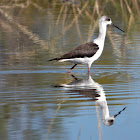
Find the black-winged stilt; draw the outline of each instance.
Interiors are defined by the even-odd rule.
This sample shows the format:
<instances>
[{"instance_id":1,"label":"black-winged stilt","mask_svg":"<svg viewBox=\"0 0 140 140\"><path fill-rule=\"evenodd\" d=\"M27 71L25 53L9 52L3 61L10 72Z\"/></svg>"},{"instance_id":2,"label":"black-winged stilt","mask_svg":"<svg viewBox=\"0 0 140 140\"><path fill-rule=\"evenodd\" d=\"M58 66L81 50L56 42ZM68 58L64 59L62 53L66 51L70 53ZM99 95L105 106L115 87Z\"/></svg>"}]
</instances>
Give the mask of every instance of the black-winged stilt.
<instances>
[{"instance_id":1,"label":"black-winged stilt","mask_svg":"<svg viewBox=\"0 0 140 140\"><path fill-rule=\"evenodd\" d=\"M94 39L93 42L89 42L81 45L76 48L73 50L59 57L49 60L50 61L57 60L60 62L62 62L67 61L75 64L74 65L70 70L69 68L68 73L70 73L73 68L78 64L86 64L88 67L88 73L90 73L90 68L93 62L98 59L101 55L104 47L105 36L106 36L107 25L112 25L120 30L124 32L124 31L120 29L120 28L113 24L110 18L106 16L102 16L99 20L98 22L99 26L99 34L98 38Z\"/></svg>"}]
</instances>

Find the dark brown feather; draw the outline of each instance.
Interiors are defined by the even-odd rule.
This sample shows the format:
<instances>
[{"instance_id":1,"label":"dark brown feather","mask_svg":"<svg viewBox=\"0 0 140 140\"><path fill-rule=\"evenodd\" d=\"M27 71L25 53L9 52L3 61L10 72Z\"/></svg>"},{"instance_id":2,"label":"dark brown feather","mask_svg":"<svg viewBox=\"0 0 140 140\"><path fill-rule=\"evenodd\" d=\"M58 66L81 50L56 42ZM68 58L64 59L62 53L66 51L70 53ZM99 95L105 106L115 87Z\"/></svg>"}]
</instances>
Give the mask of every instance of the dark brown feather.
<instances>
[{"instance_id":1,"label":"dark brown feather","mask_svg":"<svg viewBox=\"0 0 140 140\"><path fill-rule=\"evenodd\" d=\"M78 58L91 57L96 53L99 48L98 45L92 42L88 42L88 43L83 44L79 46L75 49L65 54L60 57L49 60L50 61L56 60L67 59Z\"/></svg>"}]
</instances>

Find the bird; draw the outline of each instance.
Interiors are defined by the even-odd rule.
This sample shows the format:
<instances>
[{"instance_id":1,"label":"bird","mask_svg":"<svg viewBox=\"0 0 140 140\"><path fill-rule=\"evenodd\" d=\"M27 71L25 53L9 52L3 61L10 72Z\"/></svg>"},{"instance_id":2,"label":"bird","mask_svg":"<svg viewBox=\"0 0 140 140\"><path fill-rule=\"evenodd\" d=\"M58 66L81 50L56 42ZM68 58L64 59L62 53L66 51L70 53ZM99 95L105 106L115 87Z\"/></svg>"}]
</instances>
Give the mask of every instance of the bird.
<instances>
[{"instance_id":1,"label":"bird","mask_svg":"<svg viewBox=\"0 0 140 140\"><path fill-rule=\"evenodd\" d=\"M124 31L114 24L112 22L111 18L110 18L107 16L103 16L98 20L99 30L99 34L97 38L90 42L85 43L72 50L65 54L59 57L48 60L49 61L53 61L55 60L59 62L66 62L64 61L70 62L74 64L68 71L69 72L66 72L70 74L72 70L73 69L79 64L83 64L87 65L88 69L88 74L90 74L90 68L93 62L98 59L101 55L103 51L104 47L104 44L106 35L107 25L112 25L117 28L123 32L125 32Z\"/></svg>"}]
</instances>

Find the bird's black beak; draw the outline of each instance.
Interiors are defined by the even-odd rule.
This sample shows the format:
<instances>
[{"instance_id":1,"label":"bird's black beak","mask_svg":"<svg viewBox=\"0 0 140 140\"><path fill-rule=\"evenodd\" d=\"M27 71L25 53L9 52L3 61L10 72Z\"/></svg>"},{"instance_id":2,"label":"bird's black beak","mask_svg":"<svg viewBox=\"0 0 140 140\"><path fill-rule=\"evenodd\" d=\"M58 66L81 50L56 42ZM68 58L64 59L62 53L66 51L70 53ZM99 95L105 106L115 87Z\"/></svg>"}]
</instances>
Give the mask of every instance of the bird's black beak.
<instances>
[{"instance_id":1,"label":"bird's black beak","mask_svg":"<svg viewBox=\"0 0 140 140\"><path fill-rule=\"evenodd\" d=\"M112 25L123 32L125 32L117 26L112 23L111 25Z\"/></svg>"},{"instance_id":2,"label":"bird's black beak","mask_svg":"<svg viewBox=\"0 0 140 140\"><path fill-rule=\"evenodd\" d=\"M126 109L126 107L125 107L115 115L114 116L115 119L119 114L122 114L120 113Z\"/></svg>"}]
</instances>

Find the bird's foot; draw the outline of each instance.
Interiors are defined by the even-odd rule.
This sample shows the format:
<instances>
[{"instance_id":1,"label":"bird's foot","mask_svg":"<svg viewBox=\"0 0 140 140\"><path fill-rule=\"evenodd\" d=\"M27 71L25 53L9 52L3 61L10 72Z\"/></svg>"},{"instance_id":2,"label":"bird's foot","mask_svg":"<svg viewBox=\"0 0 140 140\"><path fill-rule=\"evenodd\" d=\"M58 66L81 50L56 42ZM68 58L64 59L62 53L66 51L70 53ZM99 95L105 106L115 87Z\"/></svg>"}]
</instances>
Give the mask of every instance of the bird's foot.
<instances>
[{"instance_id":1,"label":"bird's foot","mask_svg":"<svg viewBox=\"0 0 140 140\"><path fill-rule=\"evenodd\" d=\"M75 68L77 64L74 64L71 69L69 69L67 73L70 74L71 74L72 69L74 69Z\"/></svg>"},{"instance_id":2,"label":"bird's foot","mask_svg":"<svg viewBox=\"0 0 140 140\"><path fill-rule=\"evenodd\" d=\"M71 74L71 69L70 69L66 72L69 74Z\"/></svg>"}]
</instances>

